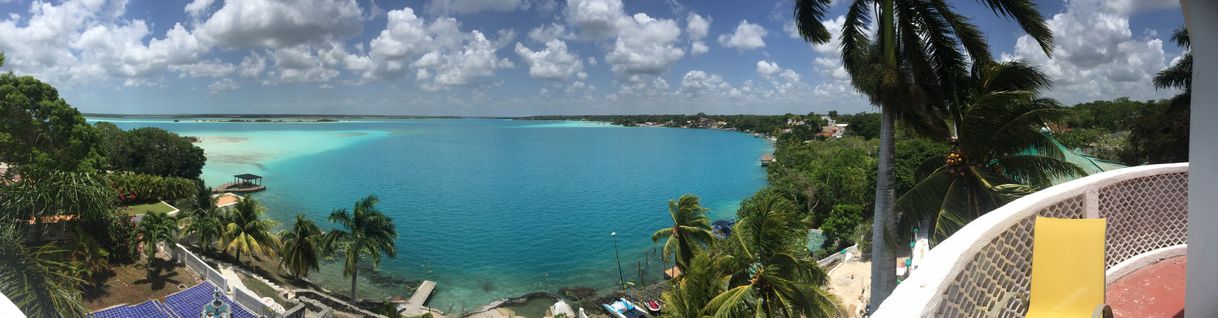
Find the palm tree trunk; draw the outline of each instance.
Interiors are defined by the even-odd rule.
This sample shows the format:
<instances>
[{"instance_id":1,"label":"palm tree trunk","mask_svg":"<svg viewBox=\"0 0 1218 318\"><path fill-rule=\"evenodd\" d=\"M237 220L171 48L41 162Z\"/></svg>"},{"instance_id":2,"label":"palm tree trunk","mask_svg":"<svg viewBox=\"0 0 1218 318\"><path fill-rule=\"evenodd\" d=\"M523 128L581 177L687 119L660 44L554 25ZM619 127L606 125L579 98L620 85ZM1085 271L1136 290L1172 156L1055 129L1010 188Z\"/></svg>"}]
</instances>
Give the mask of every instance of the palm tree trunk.
<instances>
[{"instance_id":1,"label":"palm tree trunk","mask_svg":"<svg viewBox=\"0 0 1218 318\"><path fill-rule=\"evenodd\" d=\"M351 291L350 300L353 305L357 304L356 297L356 291L358 271L358 265L355 265L352 271L351 286Z\"/></svg>"},{"instance_id":2,"label":"palm tree trunk","mask_svg":"<svg viewBox=\"0 0 1218 318\"><path fill-rule=\"evenodd\" d=\"M893 175L893 159L895 115L891 105L881 105L882 118L881 123L875 197L872 236L872 273L870 306L872 310L878 309L879 306L895 287L895 254L888 242L888 232L895 227L891 224L896 220L891 211L894 202ZM894 12L893 0L882 0L880 7L880 26L882 34L882 42L887 70L892 71L896 69L896 58ZM894 99L884 98L884 102L890 102Z\"/></svg>"}]
</instances>

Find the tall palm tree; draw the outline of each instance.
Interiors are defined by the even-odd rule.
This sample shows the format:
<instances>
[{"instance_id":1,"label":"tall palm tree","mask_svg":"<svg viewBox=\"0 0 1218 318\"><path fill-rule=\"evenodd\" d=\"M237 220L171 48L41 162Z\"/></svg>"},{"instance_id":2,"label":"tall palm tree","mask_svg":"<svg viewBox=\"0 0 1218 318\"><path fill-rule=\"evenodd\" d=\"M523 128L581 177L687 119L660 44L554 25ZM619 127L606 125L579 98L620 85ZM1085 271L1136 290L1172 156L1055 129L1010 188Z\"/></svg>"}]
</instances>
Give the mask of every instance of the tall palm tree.
<instances>
[{"instance_id":1,"label":"tall palm tree","mask_svg":"<svg viewBox=\"0 0 1218 318\"><path fill-rule=\"evenodd\" d=\"M308 275L310 271L319 271L319 262L321 255L320 247L323 233L315 223L302 214L298 214L291 230L280 233L280 240L283 244L280 261L281 266L283 266L297 279Z\"/></svg>"},{"instance_id":2,"label":"tall palm tree","mask_svg":"<svg viewBox=\"0 0 1218 318\"><path fill-rule=\"evenodd\" d=\"M937 240L945 238L974 219L1024 194L1050 186L1056 178L1087 174L1081 168L1064 160L1063 154L1049 136L1042 132L1045 123L1059 121L1068 116L1068 111L1052 99L1040 97L1039 92L1051 85L1048 77L1035 68L1020 62L1002 62L974 66L969 87L963 94L958 136L946 158L933 158L924 163L920 181L898 199L897 205L902 211L900 229L908 229L924 220L930 220L929 232Z\"/></svg>"},{"instance_id":3,"label":"tall palm tree","mask_svg":"<svg viewBox=\"0 0 1218 318\"><path fill-rule=\"evenodd\" d=\"M150 272L154 261L158 243L175 243L178 236L178 223L176 219L163 212L152 212L144 215L137 226L136 231L140 237L148 264L147 268Z\"/></svg>"},{"instance_id":4,"label":"tall palm tree","mask_svg":"<svg viewBox=\"0 0 1218 318\"><path fill-rule=\"evenodd\" d=\"M225 243L226 250L234 251L238 263L242 253L274 254L278 241L271 231L275 223L271 220L262 217L263 209L252 197L248 197L235 204L233 209L228 213L223 235Z\"/></svg>"},{"instance_id":5,"label":"tall palm tree","mask_svg":"<svg viewBox=\"0 0 1218 318\"><path fill-rule=\"evenodd\" d=\"M983 64L992 59L985 39L980 30L965 17L954 12L945 0L854 0L849 2L841 37L842 60L855 88L869 97L871 103L878 106L882 112L873 223L871 306L875 309L895 288L895 255L892 249L895 244L894 184L893 157L895 122L899 117L905 125L920 131L946 130L934 117L951 117L950 109L958 108L955 91L968 77L968 57L975 64ZM1051 33L1032 0L986 0L981 2L998 14L1014 20L1049 54L1052 47ZM795 0L794 15L798 31L805 40L815 43L827 43L832 38L822 21L833 0ZM873 9L878 23L877 35L867 35L867 29L873 18ZM952 118L953 123L960 123L959 118Z\"/></svg>"},{"instance_id":6,"label":"tall palm tree","mask_svg":"<svg viewBox=\"0 0 1218 318\"><path fill-rule=\"evenodd\" d=\"M720 280L726 283L727 289L710 300L703 312L707 315L719 318L738 317L829 317L837 315L838 311L832 296L821 288L827 280L827 276L811 257L806 245L809 228L792 203L776 192L762 191L742 204L732 236L727 242L728 254L718 260L718 268L728 274Z\"/></svg>"},{"instance_id":7,"label":"tall palm tree","mask_svg":"<svg viewBox=\"0 0 1218 318\"><path fill-rule=\"evenodd\" d=\"M356 302L356 292L358 271L361 257L371 261L374 268L378 265L382 254L392 257L396 257L396 244L397 232L392 220L375 207L379 200L375 195L370 195L354 203L352 211L342 209L332 212L328 220L343 227L329 231L325 236L325 243L327 253L336 253L340 252L344 254L344 276L351 276L351 302Z\"/></svg>"},{"instance_id":8,"label":"tall palm tree","mask_svg":"<svg viewBox=\"0 0 1218 318\"><path fill-rule=\"evenodd\" d=\"M683 271L689 268L689 264L697 250L705 247L712 239L710 223L706 215L707 209L701 206L698 196L687 194L676 200L669 200L668 209L673 225L667 228L661 229L653 233L652 238L653 242L657 242L661 239L667 239L662 250L664 258L675 257L675 265Z\"/></svg>"},{"instance_id":9,"label":"tall palm tree","mask_svg":"<svg viewBox=\"0 0 1218 318\"><path fill-rule=\"evenodd\" d=\"M70 265L60 260L61 256L66 252L51 244L35 247L24 244L26 235L16 226L8 222L2 222L0 226L0 292L10 300L28 317L84 317L87 311L82 302L79 285L84 282L74 275Z\"/></svg>"}]
</instances>

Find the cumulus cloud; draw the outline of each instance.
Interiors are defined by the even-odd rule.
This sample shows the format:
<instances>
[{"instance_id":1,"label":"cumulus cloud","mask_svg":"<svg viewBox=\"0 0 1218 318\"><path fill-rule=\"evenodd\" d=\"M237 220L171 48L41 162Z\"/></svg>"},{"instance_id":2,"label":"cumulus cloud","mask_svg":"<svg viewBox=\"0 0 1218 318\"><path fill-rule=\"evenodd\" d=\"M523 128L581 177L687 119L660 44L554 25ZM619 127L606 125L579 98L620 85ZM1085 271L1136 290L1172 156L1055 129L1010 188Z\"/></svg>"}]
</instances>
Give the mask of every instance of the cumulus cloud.
<instances>
[{"instance_id":1,"label":"cumulus cloud","mask_svg":"<svg viewBox=\"0 0 1218 318\"><path fill-rule=\"evenodd\" d=\"M681 86L678 92L680 94L690 96L700 96L710 94L729 92L733 89L722 77L716 74L709 74L700 70L695 70L687 72L682 78Z\"/></svg>"},{"instance_id":2,"label":"cumulus cloud","mask_svg":"<svg viewBox=\"0 0 1218 318\"><path fill-rule=\"evenodd\" d=\"M425 5L424 10L430 14L439 15L459 15L483 12L508 12L527 8L528 3L522 0L431 0Z\"/></svg>"},{"instance_id":3,"label":"cumulus cloud","mask_svg":"<svg viewBox=\"0 0 1218 318\"><path fill-rule=\"evenodd\" d=\"M567 4L565 15L567 22L575 27L582 38L593 40L607 39L618 35L618 27L624 16L624 7L621 0L569 0Z\"/></svg>"},{"instance_id":4,"label":"cumulus cloud","mask_svg":"<svg viewBox=\"0 0 1218 318\"><path fill-rule=\"evenodd\" d=\"M224 78L216 81L208 85L209 94L214 95L222 92L229 91L233 91L239 88L239 84L228 78Z\"/></svg>"},{"instance_id":5,"label":"cumulus cloud","mask_svg":"<svg viewBox=\"0 0 1218 318\"><path fill-rule=\"evenodd\" d=\"M561 39L565 40L574 37L567 30L565 26L555 23L551 23L551 24L539 26L529 31L527 36L533 41L539 43L546 43L556 39Z\"/></svg>"},{"instance_id":6,"label":"cumulus cloud","mask_svg":"<svg viewBox=\"0 0 1218 318\"><path fill-rule=\"evenodd\" d=\"M750 23L746 20L742 20L733 33L720 35L718 38L719 43L725 47L734 48L742 50L750 50L765 47L765 43L763 38L767 35L767 31L761 26L757 24Z\"/></svg>"},{"instance_id":7,"label":"cumulus cloud","mask_svg":"<svg viewBox=\"0 0 1218 318\"><path fill-rule=\"evenodd\" d=\"M1156 91L1150 83L1152 76L1166 66L1167 58L1164 53L1162 40L1151 36L1133 37L1127 14L1131 10L1153 8L1150 2L1146 7L1126 1L1110 2L1093 0L1069 2L1064 11L1053 16L1047 23L1055 35L1055 45L1052 58L1046 56L1029 36L1021 36L1016 42L1013 52L1003 53L1002 60L1024 60L1039 67L1054 80L1053 89L1047 94L1067 104L1088 101L1096 99L1126 96L1136 99L1166 98L1173 92Z\"/></svg>"},{"instance_id":8,"label":"cumulus cloud","mask_svg":"<svg viewBox=\"0 0 1218 318\"><path fill-rule=\"evenodd\" d=\"M702 40L709 32L709 28L711 20L695 13L691 12L687 17L685 30L691 42L690 51L692 55L697 55L708 52L709 48Z\"/></svg>"},{"instance_id":9,"label":"cumulus cloud","mask_svg":"<svg viewBox=\"0 0 1218 318\"><path fill-rule=\"evenodd\" d=\"M684 50L675 45L681 32L675 21L666 19L656 20L642 13L634 14L630 22L621 24L621 32L614 43L611 51L606 54L605 61L611 65L611 70L617 74L624 76L630 76L643 74L650 75L657 75L668 71L674 63L684 55Z\"/></svg>"},{"instance_id":10,"label":"cumulus cloud","mask_svg":"<svg viewBox=\"0 0 1218 318\"><path fill-rule=\"evenodd\" d=\"M583 68L583 64L581 59L578 55L574 54L569 51L565 42L561 40L554 39L547 42L545 48L537 51L533 51L517 41L515 51L529 67L529 75L534 78L553 80L564 80L581 73Z\"/></svg>"},{"instance_id":11,"label":"cumulus cloud","mask_svg":"<svg viewBox=\"0 0 1218 318\"><path fill-rule=\"evenodd\" d=\"M272 0L247 0L243 1L227 1L200 25L197 33L201 39L211 44L232 48L282 48L311 43L320 43L348 38L359 33L362 28L362 10L354 0L300 0L291 2Z\"/></svg>"},{"instance_id":12,"label":"cumulus cloud","mask_svg":"<svg viewBox=\"0 0 1218 318\"><path fill-rule=\"evenodd\" d=\"M250 78L259 78L264 70L266 69L266 59L257 53L253 53L243 58L240 64L238 72L240 76Z\"/></svg>"},{"instance_id":13,"label":"cumulus cloud","mask_svg":"<svg viewBox=\"0 0 1218 318\"><path fill-rule=\"evenodd\" d=\"M369 66L365 78L393 79L412 72L421 87L428 90L440 90L450 86L470 86L478 84L479 79L493 75L495 70L514 67L512 61L496 56L497 51L515 36L511 31L499 32L497 41L492 42L485 34L477 30L466 32L460 30L460 21L450 17L437 18L429 23L415 14L412 8L388 11L388 25L370 44Z\"/></svg>"},{"instance_id":14,"label":"cumulus cloud","mask_svg":"<svg viewBox=\"0 0 1218 318\"><path fill-rule=\"evenodd\" d=\"M28 17L11 13L7 19L0 19L0 34L17 36L0 36L0 50L7 54L7 66L19 72L32 74L49 81L67 84L107 77L118 77L129 85L144 83L146 78L158 74L171 65L195 62L206 49L180 24L176 24L161 37L155 38L144 20L119 20L125 11L126 1L65 1L57 5L43 2L30 4Z\"/></svg>"}]
</instances>

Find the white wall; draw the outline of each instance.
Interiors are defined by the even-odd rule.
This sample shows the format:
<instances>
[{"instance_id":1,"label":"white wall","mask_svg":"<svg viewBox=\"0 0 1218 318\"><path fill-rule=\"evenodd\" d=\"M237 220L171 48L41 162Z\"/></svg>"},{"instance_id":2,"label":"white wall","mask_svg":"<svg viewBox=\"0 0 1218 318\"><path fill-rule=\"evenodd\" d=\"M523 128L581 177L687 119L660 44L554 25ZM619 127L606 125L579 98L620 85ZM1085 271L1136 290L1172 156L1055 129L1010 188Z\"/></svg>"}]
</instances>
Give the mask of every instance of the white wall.
<instances>
[{"instance_id":1,"label":"white wall","mask_svg":"<svg viewBox=\"0 0 1218 318\"><path fill-rule=\"evenodd\" d=\"M1218 317L1218 259L1218 146L1214 141L1218 134L1218 88L1218 52L1218 0L1190 0L1185 3L1194 61L1190 129L1189 234L1185 317L1208 318Z\"/></svg>"}]
</instances>

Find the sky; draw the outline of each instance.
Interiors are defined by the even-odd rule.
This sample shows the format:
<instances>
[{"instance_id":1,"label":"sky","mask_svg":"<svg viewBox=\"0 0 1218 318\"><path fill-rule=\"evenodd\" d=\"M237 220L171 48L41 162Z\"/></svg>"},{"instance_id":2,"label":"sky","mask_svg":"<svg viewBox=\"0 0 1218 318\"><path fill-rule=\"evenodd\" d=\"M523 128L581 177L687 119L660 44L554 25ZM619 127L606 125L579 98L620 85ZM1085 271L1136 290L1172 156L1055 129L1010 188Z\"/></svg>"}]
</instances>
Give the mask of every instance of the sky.
<instances>
[{"instance_id":1,"label":"sky","mask_svg":"<svg viewBox=\"0 0 1218 318\"><path fill-rule=\"evenodd\" d=\"M410 1L354 0L0 0L0 49L8 58L1 71L32 75L57 87L68 103L87 113L148 114L345 114L501 116L556 114L668 114L672 113L763 114L876 111L849 84L836 42L812 46L795 34L791 0L432 0ZM1037 1L1056 39L1053 54L1049 57L1009 19L998 16L975 0L949 1L983 30L997 59L1027 61L1051 75L1056 85L1046 94L1067 105L1101 99L1128 97L1138 100L1167 98L1178 92L1154 90L1149 79L1184 52L1169 40L1172 31L1184 22L1177 0L1121 0ZM837 0L823 22L837 38L848 1Z\"/></svg>"}]
</instances>

